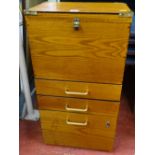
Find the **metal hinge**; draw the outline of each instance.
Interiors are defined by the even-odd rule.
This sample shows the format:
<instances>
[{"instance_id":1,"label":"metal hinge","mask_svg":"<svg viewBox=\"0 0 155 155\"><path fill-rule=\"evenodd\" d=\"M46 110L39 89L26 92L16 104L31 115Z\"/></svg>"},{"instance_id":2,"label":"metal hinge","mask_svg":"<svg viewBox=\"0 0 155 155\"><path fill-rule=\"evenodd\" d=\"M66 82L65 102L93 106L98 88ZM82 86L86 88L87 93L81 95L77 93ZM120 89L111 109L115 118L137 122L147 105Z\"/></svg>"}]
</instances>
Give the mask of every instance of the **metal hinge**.
<instances>
[{"instance_id":1,"label":"metal hinge","mask_svg":"<svg viewBox=\"0 0 155 155\"><path fill-rule=\"evenodd\" d=\"M119 13L119 16L124 17L131 17L135 14L131 11L129 12L123 12L123 11Z\"/></svg>"},{"instance_id":2,"label":"metal hinge","mask_svg":"<svg viewBox=\"0 0 155 155\"><path fill-rule=\"evenodd\" d=\"M37 11L29 11L25 10L24 13L27 15L33 15L33 16L37 15Z\"/></svg>"}]
</instances>

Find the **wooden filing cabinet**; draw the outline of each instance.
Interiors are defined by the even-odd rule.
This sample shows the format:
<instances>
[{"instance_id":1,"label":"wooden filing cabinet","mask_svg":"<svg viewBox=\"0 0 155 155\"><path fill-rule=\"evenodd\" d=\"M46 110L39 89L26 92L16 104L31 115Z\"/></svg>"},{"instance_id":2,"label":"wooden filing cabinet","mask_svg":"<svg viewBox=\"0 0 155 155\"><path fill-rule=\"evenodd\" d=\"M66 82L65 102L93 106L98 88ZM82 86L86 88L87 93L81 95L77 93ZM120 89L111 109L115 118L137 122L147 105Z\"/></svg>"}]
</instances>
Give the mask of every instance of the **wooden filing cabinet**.
<instances>
[{"instance_id":1,"label":"wooden filing cabinet","mask_svg":"<svg viewBox=\"0 0 155 155\"><path fill-rule=\"evenodd\" d=\"M46 2L25 11L26 24L31 55L35 78L35 83L39 108L41 116L41 124L44 142L48 144L52 144L102 150L112 150L115 137L115 134L119 109L121 90L127 51L130 26L132 19L132 12L125 3L76 3L62 2L58 3Z\"/></svg>"}]
</instances>

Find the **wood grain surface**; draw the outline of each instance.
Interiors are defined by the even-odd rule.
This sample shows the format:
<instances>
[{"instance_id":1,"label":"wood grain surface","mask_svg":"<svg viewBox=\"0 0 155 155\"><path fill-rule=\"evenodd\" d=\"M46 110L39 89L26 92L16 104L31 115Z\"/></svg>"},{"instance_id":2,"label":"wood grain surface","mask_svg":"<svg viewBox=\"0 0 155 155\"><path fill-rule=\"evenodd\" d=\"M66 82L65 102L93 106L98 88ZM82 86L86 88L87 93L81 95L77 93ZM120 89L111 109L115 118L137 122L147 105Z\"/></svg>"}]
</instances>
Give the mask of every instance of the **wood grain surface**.
<instances>
[{"instance_id":1,"label":"wood grain surface","mask_svg":"<svg viewBox=\"0 0 155 155\"><path fill-rule=\"evenodd\" d=\"M75 143L77 148L80 144L80 141L82 141L82 138L86 137L86 141L91 141L90 143L92 144L95 137L96 137L96 142L97 142L94 147L95 148L97 149L98 147L105 150L104 145L99 145L98 143L101 139L103 144L104 143L108 143L109 139L111 141L110 145L112 148L112 142L115 136L115 132L117 117L111 117L104 115L105 116L96 115L78 114L74 113L60 112L56 111L40 110L41 118L41 126L43 130L43 136L44 134L44 130L47 130L54 133L54 135L56 134L57 136L52 137L52 138L44 136L45 142L48 141L49 143L53 143L57 140L59 145L63 144L68 145L70 141L71 146ZM68 119L71 122L84 123L87 119L87 124L86 126L68 125L67 123ZM110 126L109 128L105 127L107 122L110 122ZM78 143L76 142L75 137L79 139ZM88 143L82 146L87 147ZM62 138L61 134L67 138ZM58 132L60 134L58 137Z\"/></svg>"},{"instance_id":2,"label":"wood grain surface","mask_svg":"<svg viewBox=\"0 0 155 155\"><path fill-rule=\"evenodd\" d=\"M59 126L61 128L65 127L74 128L90 128L87 130L95 129L99 129L108 135L109 133L111 136L111 132L114 131L115 131L117 118L118 117L106 115L101 115L87 114L83 114L68 112L54 111L44 110L40 110L41 120L42 125L42 129L51 129ZM87 120L87 124L86 126L78 125L69 125L67 124L67 120L71 122L82 123L86 122ZM110 126L111 127L107 128L106 123L109 122L110 122Z\"/></svg>"},{"instance_id":3,"label":"wood grain surface","mask_svg":"<svg viewBox=\"0 0 155 155\"><path fill-rule=\"evenodd\" d=\"M125 64L129 33L129 24L125 23L121 24L105 22L104 20L104 16L100 15L92 15L80 14L76 15L68 14L51 14L44 16L45 15L35 17L31 16L27 16L27 27L30 45L31 54L35 77L40 78L50 79L69 80L73 80L93 82L115 83L122 84L123 74ZM73 19L76 17L80 19L80 30L74 30L73 25Z\"/></svg>"},{"instance_id":4,"label":"wood grain surface","mask_svg":"<svg viewBox=\"0 0 155 155\"><path fill-rule=\"evenodd\" d=\"M73 130L62 131L50 130L42 130L43 137L44 143L49 144L57 145L68 146L80 148L94 149L98 150L111 151L113 147L114 139L115 138L104 137L106 136L96 135L96 134L92 132L91 134L85 134L85 132L82 132L79 134L72 133Z\"/></svg>"},{"instance_id":5,"label":"wood grain surface","mask_svg":"<svg viewBox=\"0 0 155 155\"><path fill-rule=\"evenodd\" d=\"M118 13L123 11L124 12L129 12L130 10L126 3L91 3L89 2L85 3L75 2L77 3L71 2L63 2L59 3L51 2L45 2L43 3L42 3L29 9L31 11L48 12L68 12L72 13L77 12L94 13Z\"/></svg>"},{"instance_id":6,"label":"wood grain surface","mask_svg":"<svg viewBox=\"0 0 155 155\"><path fill-rule=\"evenodd\" d=\"M55 110L69 112L80 112L77 110L68 110L67 111L66 106L70 108L77 109L89 109L86 111L81 111L81 113L90 113L103 115L105 114L111 116L116 116L118 115L119 107L120 106L119 102L105 101L96 100L80 99L71 98L61 97L49 96L37 95L37 99L40 111L41 110Z\"/></svg>"},{"instance_id":7,"label":"wood grain surface","mask_svg":"<svg viewBox=\"0 0 155 155\"><path fill-rule=\"evenodd\" d=\"M84 148L103 150L111 150L113 146L117 121L122 84L127 51L130 28L132 17L122 17L119 13L131 11L126 4L120 3L54 3L46 2L28 10L30 11L37 11L36 15L25 15L27 29L31 55L35 78L35 82L37 97L41 118L41 124L44 142L48 144L54 144ZM74 19L79 19L80 24L79 28L74 29Z\"/></svg>"},{"instance_id":8,"label":"wood grain surface","mask_svg":"<svg viewBox=\"0 0 155 155\"><path fill-rule=\"evenodd\" d=\"M35 79L36 92L37 94L46 95L61 96L68 97L83 98L94 99L111 100L116 101L120 101L120 97L122 86L122 85L103 84L89 83L79 82L61 81L49 80ZM73 92L84 93L88 91L88 94L86 95L70 94L66 94L65 91L67 90Z\"/></svg>"}]
</instances>

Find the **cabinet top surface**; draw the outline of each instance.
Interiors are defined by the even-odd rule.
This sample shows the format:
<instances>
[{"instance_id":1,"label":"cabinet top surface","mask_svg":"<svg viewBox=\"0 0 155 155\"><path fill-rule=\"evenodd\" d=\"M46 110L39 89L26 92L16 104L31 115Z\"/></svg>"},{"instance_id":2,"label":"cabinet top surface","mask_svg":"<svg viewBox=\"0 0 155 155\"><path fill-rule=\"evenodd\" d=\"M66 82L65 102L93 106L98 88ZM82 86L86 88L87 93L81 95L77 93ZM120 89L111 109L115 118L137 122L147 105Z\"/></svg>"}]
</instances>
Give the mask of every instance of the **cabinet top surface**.
<instances>
[{"instance_id":1,"label":"cabinet top surface","mask_svg":"<svg viewBox=\"0 0 155 155\"><path fill-rule=\"evenodd\" d=\"M129 12L131 11L127 5L128 4L122 3L115 3L117 2L109 3L100 3L78 2L44 2L29 9L29 11L47 12L69 12L74 13L72 12L91 13L116 13L125 12Z\"/></svg>"}]
</instances>

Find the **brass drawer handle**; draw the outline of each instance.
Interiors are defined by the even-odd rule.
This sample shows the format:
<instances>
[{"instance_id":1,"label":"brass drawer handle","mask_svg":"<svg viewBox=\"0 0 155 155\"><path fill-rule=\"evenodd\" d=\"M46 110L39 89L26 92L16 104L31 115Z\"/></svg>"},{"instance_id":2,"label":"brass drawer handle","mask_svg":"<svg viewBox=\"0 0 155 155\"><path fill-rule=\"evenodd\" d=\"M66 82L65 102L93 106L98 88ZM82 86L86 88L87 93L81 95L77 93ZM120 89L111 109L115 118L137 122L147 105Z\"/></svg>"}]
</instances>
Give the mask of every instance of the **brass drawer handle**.
<instances>
[{"instance_id":1,"label":"brass drawer handle","mask_svg":"<svg viewBox=\"0 0 155 155\"><path fill-rule=\"evenodd\" d=\"M67 89L65 89L65 94L70 95L79 95L84 96L88 95L88 89L84 92L80 92L70 91Z\"/></svg>"},{"instance_id":2,"label":"brass drawer handle","mask_svg":"<svg viewBox=\"0 0 155 155\"><path fill-rule=\"evenodd\" d=\"M85 122L73 122L68 120L70 119L67 119L66 122L66 124L70 125L83 126L87 126L88 123L87 119Z\"/></svg>"},{"instance_id":3,"label":"brass drawer handle","mask_svg":"<svg viewBox=\"0 0 155 155\"><path fill-rule=\"evenodd\" d=\"M66 104L65 109L69 111L84 112L88 111L88 105L85 105L87 106L83 109L73 108L68 107L68 104Z\"/></svg>"},{"instance_id":4,"label":"brass drawer handle","mask_svg":"<svg viewBox=\"0 0 155 155\"><path fill-rule=\"evenodd\" d=\"M73 26L75 30L78 30L80 26L80 19L78 18L74 18L73 22Z\"/></svg>"}]
</instances>

